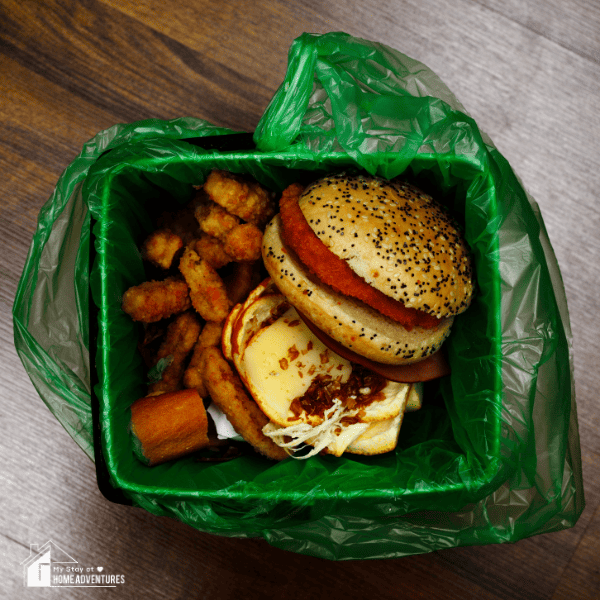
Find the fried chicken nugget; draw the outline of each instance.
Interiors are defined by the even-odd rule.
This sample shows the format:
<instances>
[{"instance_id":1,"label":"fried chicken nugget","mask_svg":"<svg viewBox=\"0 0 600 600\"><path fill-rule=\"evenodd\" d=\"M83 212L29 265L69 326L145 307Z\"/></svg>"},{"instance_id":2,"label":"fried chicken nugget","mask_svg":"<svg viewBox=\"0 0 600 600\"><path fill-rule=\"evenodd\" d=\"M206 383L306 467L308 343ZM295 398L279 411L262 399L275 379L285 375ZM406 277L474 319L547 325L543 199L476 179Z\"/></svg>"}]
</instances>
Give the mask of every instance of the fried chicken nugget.
<instances>
[{"instance_id":1,"label":"fried chicken nugget","mask_svg":"<svg viewBox=\"0 0 600 600\"><path fill-rule=\"evenodd\" d=\"M201 397L208 397L208 392L204 383L201 365L201 356L204 349L211 346L218 346L221 342L221 336L223 328L223 323L209 321L205 323L194 347L190 361L183 375L183 383L185 388L192 389L196 389Z\"/></svg>"},{"instance_id":2,"label":"fried chicken nugget","mask_svg":"<svg viewBox=\"0 0 600 600\"><path fill-rule=\"evenodd\" d=\"M244 223L234 227L228 232L224 238L224 251L233 258L236 262L249 261L257 261L261 256L261 250L263 233L256 225L249 223Z\"/></svg>"},{"instance_id":3,"label":"fried chicken nugget","mask_svg":"<svg viewBox=\"0 0 600 600\"><path fill-rule=\"evenodd\" d=\"M184 362L186 358L193 349L199 337L201 330L201 323L194 311L190 310L179 315L167 328L165 336L157 353L156 362L164 358L172 357L171 362L163 372L160 380L149 385L148 394L171 392L181 389L181 383L184 371Z\"/></svg>"},{"instance_id":4,"label":"fried chicken nugget","mask_svg":"<svg viewBox=\"0 0 600 600\"><path fill-rule=\"evenodd\" d=\"M282 460L288 457L284 449L279 447L269 438L262 433L262 429L269 421L254 401L246 393L239 377L231 368L218 347L211 346L203 350L201 357L201 362L204 380L208 391L213 401L225 414L235 430L260 453L273 460Z\"/></svg>"},{"instance_id":5,"label":"fried chicken nugget","mask_svg":"<svg viewBox=\"0 0 600 600\"><path fill-rule=\"evenodd\" d=\"M192 305L187 284L184 280L171 277L161 281L149 281L130 288L123 294L122 308L133 320L148 323L152 323L189 309Z\"/></svg>"},{"instance_id":6,"label":"fried chicken nugget","mask_svg":"<svg viewBox=\"0 0 600 600\"><path fill-rule=\"evenodd\" d=\"M192 248L187 247L180 260L179 268L189 287L189 292L192 304L201 317L207 321L222 321L226 318L231 306L223 280L213 267L206 260L201 258Z\"/></svg>"},{"instance_id":7,"label":"fried chicken nugget","mask_svg":"<svg viewBox=\"0 0 600 600\"><path fill-rule=\"evenodd\" d=\"M201 231L222 241L231 229L240 224L240 219L212 201L201 203L195 210L195 215Z\"/></svg>"},{"instance_id":8,"label":"fried chicken nugget","mask_svg":"<svg viewBox=\"0 0 600 600\"><path fill-rule=\"evenodd\" d=\"M164 269L169 269L177 252L183 247L183 240L176 234L165 228L156 230L147 237L142 246L142 257L155 265Z\"/></svg>"},{"instance_id":9,"label":"fried chicken nugget","mask_svg":"<svg viewBox=\"0 0 600 600\"><path fill-rule=\"evenodd\" d=\"M223 243L217 238L203 232L201 236L194 242L193 247L194 250L200 257L205 259L213 268L218 269L228 264L235 259L225 251Z\"/></svg>"},{"instance_id":10,"label":"fried chicken nugget","mask_svg":"<svg viewBox=\"0 0 600 600\"><path fill-rule=\"evenodd\" d=\"M209 175L204 185L204 189L210 198L230 213L239 217L245 221L260 226L265 225L275 213L275 207L274 200L269 192L259 184L223 170L213 170Z\"/></svg>"}]
</instances>

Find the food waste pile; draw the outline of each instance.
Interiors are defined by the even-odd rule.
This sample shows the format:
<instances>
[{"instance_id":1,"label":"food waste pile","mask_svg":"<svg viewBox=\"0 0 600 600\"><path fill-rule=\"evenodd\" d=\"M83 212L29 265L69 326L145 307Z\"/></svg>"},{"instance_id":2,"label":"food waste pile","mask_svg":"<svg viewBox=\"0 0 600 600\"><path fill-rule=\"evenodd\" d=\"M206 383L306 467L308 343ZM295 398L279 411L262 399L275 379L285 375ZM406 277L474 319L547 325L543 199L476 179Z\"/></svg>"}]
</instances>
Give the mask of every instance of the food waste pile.
<instances>
[{"instance_id":1,"label":"food waste pile","mask_svg":"<svg viewBox=\"0 0 600 600\"><path fill-rule=\"evenodd\" d=\"M389 376L390 368L362 358L331 340L297 309L277 286L284 278L288 287L294 276L286 270L273 278L265 267L262 254L272 254L272 246L263 248L266 227L280 218L279 209L289 207L289 198L300 198L304 187L296 183L277 195L249 177L214 169L185 206L159 215L155 229L143 242L140 249L149 279L124 291L121 309L144 328L138 347L147 369L147 392L131 406L131 428L136 456L149 467L195 453L198 460L215 461L230 460L249 450L272 460L305 459L323 452L340 457L344 452L371 455L395 449L404 414L422 406L424 380L449 374L440 351L418 365L406 366L405 377ZM212 415L223 416L242 444L218 431ZM281 250L292 256L294 250Z\"/></svg>"}]
</instances>

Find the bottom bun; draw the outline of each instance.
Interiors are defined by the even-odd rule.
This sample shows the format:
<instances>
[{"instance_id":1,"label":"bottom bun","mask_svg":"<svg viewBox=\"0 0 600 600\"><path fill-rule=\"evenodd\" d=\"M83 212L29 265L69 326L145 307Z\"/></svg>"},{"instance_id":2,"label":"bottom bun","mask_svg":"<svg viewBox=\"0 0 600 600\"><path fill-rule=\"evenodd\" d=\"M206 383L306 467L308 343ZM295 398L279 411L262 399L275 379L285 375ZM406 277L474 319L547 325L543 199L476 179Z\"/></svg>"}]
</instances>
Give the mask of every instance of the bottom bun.
<instances>
[{"instance_id":1,"label":"bottom bun","mask_svg":"<svg viewBox=\"0 0 600 600\"><path fill-rule=\"evenodd\" d=\"M278 214L267 226L263 239L263 257L266 268L278 288L297 309L307 315L315 325L341 344L359 354L375 361L387 364L409 364L417 362L437 351L450 333L453 317L441 320L439 326L433 330L416 327L408 331L400 324L376 311L362 302L338 293L315 276L297 258L293 251L285 246L282 238L280 218Z\"/></svg>"}]
</instances>

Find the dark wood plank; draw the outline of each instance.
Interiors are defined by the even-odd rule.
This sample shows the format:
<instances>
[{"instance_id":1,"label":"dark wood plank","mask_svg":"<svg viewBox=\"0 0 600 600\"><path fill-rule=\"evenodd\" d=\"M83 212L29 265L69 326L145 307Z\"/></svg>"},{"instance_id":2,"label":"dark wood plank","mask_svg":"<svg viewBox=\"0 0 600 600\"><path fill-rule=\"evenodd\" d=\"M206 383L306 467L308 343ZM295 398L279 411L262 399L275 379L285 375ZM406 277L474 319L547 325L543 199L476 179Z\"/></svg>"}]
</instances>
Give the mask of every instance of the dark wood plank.
<instances>
[{"instance_id":1,"label":"dark wood plank","mask_svg":"<svg viewBox=\"0 0 600 600\"><path fill-rule=\"evenodd\" d=\"M600 570L598 566L598 557L600 553L600 506L597 506L591 521L580 541L576 551L566 567L553 596L553 600L560 600L568 598L600 598Z\"/></svg>"},{"instance_id":2,"label":"dark wood plank","mask_svg":"<svg viewBox=\"0 0 600 600\"><path fill-rule=\"evenodd\" d=\"M10 598L37 597L35 590L24 588L20 563L28 556L29 544L53 540L86 566L99 566L126 577L122 592L131 598L236 597L319 597L324 594L348 596L516 599L592 599L600 597L597 561L600 520L600 419L598 409L600 331L595 311L600 291L600 219L597 202L600 125L599 7L576 0L526 3L464 0L448 5L431 2L284 0L216 4L207 0L141 0L27 1L4 0L0 5L0 248L4 260L0 266L0 453L4 459L0 477L0 577ZM562 271L573 325L578 405L587 507L574 528L534 537L511 545L458 548L400 559L337 563L282 551L259 539L226 538L198 532L176 521L107 502L97 490L94 467L43 404L21 366L13 345L11 307L40 208L49 196L61 172L95 133L120 122L191 115L234 129L252 131L285 73L289 43L304 31L321 32L339 30L385 43L427 64L441 76L514 167L539 204ZM97 598L97 590L61 589L61 598Z\"/></svg>"},{"instance_id":3,"label":"dark wood plank","mask_svg":"<svg viewBox=\"0 0 600 600\"><path fill-rule=\"evenodd\" d=\"M153 30L101 3L88 1L77 4L74 12L71 4L52 3L43 11L29 3L15 3L0 14L5 24L4 42L7 54L16 62L73 95L76 102L91 103L96 107L110 112L117 123L152 118L172 118L188 115L200 116L213 122L237 129L258 118L270 94L260 82L219 62L207 58L157 31Z\"/></svg>"}]
</instances>

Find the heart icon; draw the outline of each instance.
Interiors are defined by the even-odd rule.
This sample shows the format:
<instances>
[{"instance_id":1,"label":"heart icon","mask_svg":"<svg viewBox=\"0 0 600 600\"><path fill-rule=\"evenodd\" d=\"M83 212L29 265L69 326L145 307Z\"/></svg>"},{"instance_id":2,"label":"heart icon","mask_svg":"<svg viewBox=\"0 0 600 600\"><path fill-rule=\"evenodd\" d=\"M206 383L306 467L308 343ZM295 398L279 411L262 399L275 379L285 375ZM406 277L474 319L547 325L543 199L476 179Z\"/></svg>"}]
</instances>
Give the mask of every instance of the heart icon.
<instances>
[{"instance_id":1,"label":"heart icon","mask_svg":"<svg viewBox=\"0 0 600 600\"><path fill-rule=\"evenodd\" d=\"M98 572L102 572L103 571L103 567L99 566L97 568Z\"/></svg>"}]
</instances>

